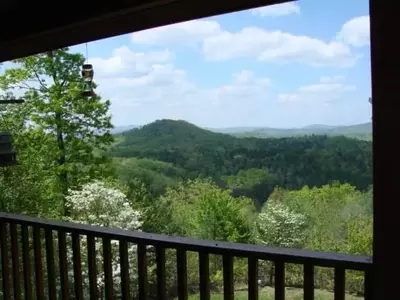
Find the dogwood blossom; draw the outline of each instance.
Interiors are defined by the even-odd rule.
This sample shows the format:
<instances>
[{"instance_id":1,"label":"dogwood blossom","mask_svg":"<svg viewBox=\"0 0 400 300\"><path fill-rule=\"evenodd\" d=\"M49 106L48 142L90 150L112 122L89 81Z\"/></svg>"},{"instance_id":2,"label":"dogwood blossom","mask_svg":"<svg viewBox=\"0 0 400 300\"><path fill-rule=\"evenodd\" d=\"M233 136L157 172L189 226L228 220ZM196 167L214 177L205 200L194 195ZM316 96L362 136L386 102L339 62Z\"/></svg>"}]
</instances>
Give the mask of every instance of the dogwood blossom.
<instances>
[{"instance_id":1,"label":"dogwood blossom","mask_svg":"<svg viewBox=\"0 0 400 300\"><path fill-rule=\"evenodd\" d=\"M117 189L108 187L103 182L95 181L85 185L79 190L71 190L66 198L66 205L70 212L70 216L66 220L72 222L76 222L95 226L119 228L124 230L139 231L142 225L140 212L132 208L132 203L130 203L125 194ZM119 240L111 240L111 246L112 266L114 286L118 289L120 283L120 279ZM96 244L97 280L99 291L103 291L104 285L103 258L103 241L100 237L95 239ZM82 272L85 286L88 286L87 249L87 240L86 236L80 236ZM130 269L136 264L136 244L128 243L128 253ZM72 249L68 248L69 261L72 262ZM70 271L72 276L73 270L71 265ZM67 238L71 239L70 234Z\"/></svg>"},{"instance_id":2,"label":"dogwood blossom","mask_svg":"<svg viewBox=\"0 0 400 300\"><path fill-rule=\"evenodd\" d=\"M66 198L66 205L70 212L70 220L76 222L98 226L118 228L129 230L138 230L141 226L140 217L141 215L139 211L133 209L131 204L124 193L116 189L107 187L105 184L99 181L94 181L83 186L81 190L72 190Z\"/></svg>"},{"instance_id":3,"label":"dogwood blossom","mask_svg":"<svg viewBox=\"0 0 400 300\"><path fill-rule=\"evenodd\" d=\"M258 242L269 246L282 247L294 247L301 246L301 244L304 239L304 228L306 220L304 215L292 211L286 206L278 201L269 200L258 217L257 223L258 233Z\"/></svg>"}]
</instances>

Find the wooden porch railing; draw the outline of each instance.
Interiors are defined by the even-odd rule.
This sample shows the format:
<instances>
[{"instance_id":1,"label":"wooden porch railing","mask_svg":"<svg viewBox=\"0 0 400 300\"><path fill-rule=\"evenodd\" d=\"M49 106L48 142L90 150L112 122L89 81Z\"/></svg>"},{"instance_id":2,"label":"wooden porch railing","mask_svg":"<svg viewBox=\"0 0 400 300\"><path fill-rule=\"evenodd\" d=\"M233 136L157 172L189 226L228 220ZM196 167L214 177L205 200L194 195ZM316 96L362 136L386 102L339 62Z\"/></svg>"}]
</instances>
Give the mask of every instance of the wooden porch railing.
<instances>
[{"instance_id":1,"label":"wooden porch railing","mask_svg":"<svg viewBox=\"0 0 400 300\"><path fill-rule=\"evenodd\" d=\"M133 292L129 282L134 272L137 277L139 300L149 299L149 289L147 272L148 246L153 246L155 250L156 278L156 299L163 300L167 299L166 290L166 249L176 249L177 293L179 300L188 300L187 267L187 251L197 252L199 259L199 283L200 299L210 299L209 255L214 254L223 256L223 291L225 300L234 299L233 259L237 257L248 258L248 299L258 300L258 264L262 259L274 262L274 274L275 300L285 300L285 264L290 263L304 265L304 300L314 300L314 270L316 266L334 268L334 300L345 300L345 270L358 270L364 272L365 289L364 294L365 299L372 299L371 274L371 257L290 249L270 248L258 245L238 244L159 235L140 232L135 232L57 221L0 213L0 239L1 253L2 299L79 299L99 299L95 241L100 239L103 250L102 261L104 276L104 300L117 299L115 294L111 252L112 241L118 241L120 292L119 299L133 299ZM137 244L137 271L129 264L128 244ZM82 254L81 236L85 237L87 252ZM82 285L87 276L88 294L84 296ZM67 252L67 241L71 242L72 253L70 258ZM74 281L73 296L68 289L68 282ZM83 276L83 267L87 268L89 274ZM83 254L87 256L87 261L82 261ZM68 263L73 264L72 268L68 269Z\"/></svg>"}]
</instances>

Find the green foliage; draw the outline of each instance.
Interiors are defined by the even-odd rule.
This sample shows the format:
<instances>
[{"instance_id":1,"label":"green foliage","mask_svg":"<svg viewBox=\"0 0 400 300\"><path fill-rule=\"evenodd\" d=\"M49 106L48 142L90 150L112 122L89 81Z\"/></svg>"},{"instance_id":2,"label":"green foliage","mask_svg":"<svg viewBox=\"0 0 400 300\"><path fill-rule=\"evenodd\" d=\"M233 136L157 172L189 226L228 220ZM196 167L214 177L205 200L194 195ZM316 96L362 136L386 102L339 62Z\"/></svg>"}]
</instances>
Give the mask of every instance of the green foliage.
<instances>
[{"instance_id":1,"label":"green foliage","mask_svg":"<svg viewBox=\"0 0 400 300\"><path fill-rule=\"evenodd\" d=\"M277 182L276 177L265 169L259 169L251 168L253 169L243 170L239 171L237 175L227 176L223 177L223 179L227 184L227 186L231 189L234 196L244 196L249 197L255 200L258 206L262 206L262 205L272 191L275 186Z\"/></svg>"},{"instance_id":2,"label":"green foliage","mask_svg":"<svg viewBox=\"0 0 400 300\"><path fill-rule=\"evenodd\" d=\"M306 221L305 240L302 248L316 250L368 255L372 255L372 239L371 190L364 193L358 191L355 187L348 184L340 184L336 182L329 185L325 185L319 188L310 188L306 186L299 190L295 190L289 191L278 187L272 194L269 201L279 201L287 206L291 210L306 216ZM315 275L315 286L327 289L332 288L333 271L329 269L323 269L317 268ZM347 287L350 292L355 293L360 293L363 289L363 276L356 272L349 272L347 280ZM301 284L302 280L302 270L294 268L287 274L291 274L289 280L295 285Z\"/></svg>"},{"instance_id":3,"label":"green foliage","mask_svg":"<svg viewBox=\"0 0 400 300\"><path fill-rule=\"evenodd\" d=\"M345 224L355 217L362 215L368 215L366 206L362 204L364 200L365 195L359 191L353 186L346 184L333 183L329 185L325 185L319 188L314 188L304 187L297 191L281 191L280 196L282 202L295 211L307 216L308 220L307 239L306 247L310 249L328 251L346 252L345 244L346 236L346 231Z\"/></svg>"},{"instance_id":4,"label":"green foliage","mask_svg":"<svg viewBox=\"0 0 400 300\"><path fill-rule=\"evenodd\" d=\"M360 215L351 217L345 224L346 232L346 247L345 252L355 254L368 255L372 256L372 241L373 243L372 234L372 216Z\"/></svg>"},{"instance_id":5,"label":"green foliage","mask_svg":"<svg viewBox=\"0 0 400 300\"><path fill-rule=\"evenodd\" d=\"M172 164L154 160L145 158L141 159L133 158L113 158L114 164L118 177L121 182L128 183L133 178L140 180L145 185L151 196L154 198L159 196L165 192L167 187L173 187L177 186L178 182L185 177L185 171L172 165Z\"/></svg>"},{"instance_id":6,"label":"green foliage","mask_svg":"<svg viewBox=\"0 0 400 300\"><path fill-rule=\"evenodd\" d=\"M252 238L252 230L249 219L250 215L251 203L251 199L237 199L232 197L229 192L220 190L214 187L210 189L207 193L200 195L197 203L197 210L193 218L195 235L202 239L241 242L246 243L251 242Z\"/></svg>"},{"instance_id":7,"label":"green foliage","mask_svg":"<svg viewBox=\"0 0 400 300\"><path fill-rule=\"evenodd\" d=\"M80 73L81 67L85 60L83 55L70 52L67 47L45 54L39 54L14 61L14 68L6 69L0 79L0 86L11 92L16 89L26 90L24 96L30 108L29 116L26 120L33 124L34 128L46 133L49 147L52 151L47 151L47 161L52 162L56 170L59 197L65 197L69 188L73 188L93 178L100 178L105 176L109 169L104 166L107 162L107 158L94 155L94 149L103 149L113 141L110 132L111 126L111 117L108 113L110 102L101 100L98 96L89 98L82 96L82 79Z\"/></svg>"},{"instance_id":8,"label":"green foliage","mask_svg":"<svg viewBox=\"0 0 400 300\"><path fill-rule=\"evenodd\" d=\"M134 203L134 207L142 212L142 230L148 232L171 235L183 235L182 229L176 221L175 214L171 202L164 199L155 199L151 197L144 184L139 179L132 178L128 183L128 198Z\"/></svg>"},{"instance_id":9,"label":"green foliage","mask_svg":"<svg viewBox=\"0 0 400 300\"><path fill-rule=\"evenodd\" d=\"M53 218L59 216L62 207L58 204L57 199L51 196L56 187L56 183L52 175L55 171L52 162L47 160L47 154L53 151L49 137L40 128L31 128L27 122L33 107L28 103L19 106L9 105L4 105L0 106L0 131L10 131L13 135L13 147L17 152L18 166L11 168L0 168L0 209L1 211Z\"/></svg>"},{"instance_id":10,"label":"green foliage","mask_svg":"<svg viewBox=\"0 0 400 300\"><path fill-rule=\"evenodd\" d=\"M240 242L250 242L252 237L251 213L254 209L251 199L241 198L235 198L231 196L230 191L221 189L209 180L195 180L182 183L175 189L168 189L165 195L163 195L159 200L170 203L173 208L175 221L183 231L182 233L186 235L205 239Z\"/></svg>"}]
</instances>

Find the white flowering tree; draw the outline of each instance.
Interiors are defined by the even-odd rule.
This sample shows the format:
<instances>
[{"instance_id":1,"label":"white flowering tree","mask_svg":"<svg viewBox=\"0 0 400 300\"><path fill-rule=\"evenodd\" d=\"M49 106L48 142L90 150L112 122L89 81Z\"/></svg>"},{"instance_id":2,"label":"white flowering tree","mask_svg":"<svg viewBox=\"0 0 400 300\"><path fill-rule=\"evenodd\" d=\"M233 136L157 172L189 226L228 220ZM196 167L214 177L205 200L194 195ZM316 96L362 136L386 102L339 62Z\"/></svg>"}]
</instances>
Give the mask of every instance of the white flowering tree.
<instances>
[{"instance_id":1,"label":"white flowering tree","mask_svg":"<svg viewBox=\"0 0 400 300\"><path fill-rule=\"evenodd\" d=\"M117 228L134 231L140 230L142 224L140 220L141 215L140 212L132 208L134 206L129 201L124 193L117 189L108 186L104 183L99 181L95 181L84 185L80 190L71 190L66 198L66 205L70 212L70 216L66 219L69 221L96 226ZM112 263L114 283L115 287L119 287L120 281L119 242L112 239ZM102 243L102 239L96 239L97 273L98 271L98 288L101 293L104 287L104 283ZM81 237L81 246L82 266L84 282L86 286L88 285L87 252L87 238ZM136 245L130 244L128 250L129 256L130 270L136 263ZM69 254L72 259L72 250L70 249Z\"/></svg>"},{"instance_id":2,"label":"white flowering tree","mask_svg":"<svg viewBox=\"0 0 400 300\"><path fill-rule=\"evenodd\" d=\"M258 243L273 247L284 247L288 248L301 247L305 237L304 231L306 222L306 219L304 215L291 211L286 205L276 200L269 200L264 206L261 213L258 215L257 224L258 233L257 238ZM268 262L261 264L260 273L269 277L264 280L272 284L274 269L273 265Z\"/></svg>"},{"instance_id":3,"label":"white flowering tree","mask_svg":"<svg viewBox=\"0 0 400 300\"><path fill-rule=\"evenodd\" d=\"M265 204L261 213L259 214L257 222L258 236L258 242L270 246L291 248L300 246L304 240L304 230L306 219L304 215L292 211L285 205L278 201L270 200Z\"/></svg>"}]
</instances>

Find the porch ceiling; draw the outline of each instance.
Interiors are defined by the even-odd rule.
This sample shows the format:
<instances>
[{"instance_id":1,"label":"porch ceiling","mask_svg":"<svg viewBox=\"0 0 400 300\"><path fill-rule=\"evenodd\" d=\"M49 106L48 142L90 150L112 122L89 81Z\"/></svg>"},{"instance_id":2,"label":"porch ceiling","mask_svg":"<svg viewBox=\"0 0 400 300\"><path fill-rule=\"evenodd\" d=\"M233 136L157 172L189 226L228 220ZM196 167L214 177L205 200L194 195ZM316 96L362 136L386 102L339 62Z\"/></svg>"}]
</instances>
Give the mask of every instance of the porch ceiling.
<instances>
[{"instance_id":1,"label":"porch ceiling","mask_svg":"<svg viewBox=\"0 0 400 300\"><path fill-rule=\"evenodd\" d=\"M54 49L118 35L184 21L268 5L288 2L288 0L130 0L98 1L94 6L91 1L84 1L70 0L67 4L46 0L39 1L17 0L2 0L0 4L0 62L30 55Z\"/></svg>"}]
</instances>

